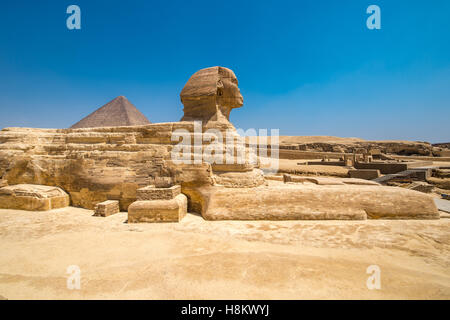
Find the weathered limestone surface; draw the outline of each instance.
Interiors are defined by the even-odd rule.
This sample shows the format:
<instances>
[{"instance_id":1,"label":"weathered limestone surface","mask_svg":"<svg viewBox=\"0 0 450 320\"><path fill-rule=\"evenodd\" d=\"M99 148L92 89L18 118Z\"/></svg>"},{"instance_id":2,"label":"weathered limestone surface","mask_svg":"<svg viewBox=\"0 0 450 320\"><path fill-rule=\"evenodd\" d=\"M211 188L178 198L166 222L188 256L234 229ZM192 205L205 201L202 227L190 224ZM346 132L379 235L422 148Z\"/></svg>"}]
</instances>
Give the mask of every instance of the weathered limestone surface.
<instances>
[{"instance_id":1,"label":"weathered limestone surface","mask_svg":"<svg viewBox=\"0 0 450 320\"><path fill-rule=\"evenodd\" d=\"M426 182L420 181L414 181L414 182L410 184L407 188L411 190L413 190L425 193L429 193L433 190L434 186Z\"/></svg>"},{"instance_id":2,"label":"weathered limestone surface","mask_svg":"<svg viewBox=\"0 0 450 320\"><path fill-rule=\"evenodd\" d=\"M288 174L284 174L282 181L286 183L292 182L295 183L313 183L319 185L344 185L348 184L359 185L380 185L379 183L372 181L368 181L363 179L353 178L340 178L320 177L300 176ZM274 180L280 180L278 179L271 179Z\"/></svg>"},{"instance_id":3,"label":"weathered limestone surface","mask_svg":"<svg viewBox=\"0 0 450 320\"><path fill-rule=\"evenodd\" d=\"M194 159L195 152L200 153L200 164L177 164L172 161L171 150L180 140L170 141L173 130L183 129L190 133L189 138L194 139L194 123L188 122L153 124L144 126L73 129L47 129L7 128L0 131L0 178L7 179L9 184L38 184L59 186L69 193L74 206L94 209L95 204L107 200L119 200L121 210L126 210L130 204L136 200L136 189L150 185L159 185L163 181L181 185L189 195L189 189L205 184L212 185L214 173L210 165L202 160L203 149L195 150L191 146L191 158ZM264 182L261 175L259 182Z\"/></svg>"},{"instance_id":4,"label":"weathered limestone surface","mask_svg":"<svg viewBox=\"0 0 450 320\"><path fill-rule=\"evenodd\" d=\"M199 193L204 200L202 210L203 217L210 220L282 220L305 219L350 219L354 220L365 219L439 219L439 214L432 197L422 193L401 188L364 185L317 185L282 184L275 186L262 186L255 188L225 188L217 186L205 188L200 188Z\"/></svg>"},{"instance_id":5,"label":"weathered limestone surface","mask_svg":"<svg viewBox=\"0 0 450 320\"><path fill-rule=\"evenodd\" d=\"M109 200L96 204L95 209L95 216L101 216L106 217L116 213L119 213L120 211L119 205L119 201L115 200Z\"/></svg>"},{"instance_id":6,"label":"weathered limestone surface","mask_svg":"<svg viewBox=\"0 0 450 320\"><path fill-rule=\"evenodd\" d=\"M154 185L141 188L137 190L137 199L138 201L143 200L170 200L174 198L181 193L181 187L180 185L176 185L168 188L157 188Z\"/></svg>"},{"instance_id":7,"label":"weathered limestone surface","mask_svg":"<svg viewBox=\"0 0 450 320\"><path fill-rule=\"evenodd\" d=\"M14 209L36 211L43 211L66 207L71 203L69 197L61 188L42 185L24 184L19 184L0 188L0 208L7 209Z\"/></svg>"},{"instance_id":8,"label":"weathered limestone surface","mask_svg":"<svg viewBox=\"0 0 450 320\"><path fill-rule=\"evenodd\" d=\"M376 169L357 169L355 170L349 170L349 176L352 178L357 178L371 180L380 177L380 171Z\"/></svg>"},{"instance_id":9,"label":"weathered limestone surface","mask_svg":"<svg viewBox=\"0 0 450 320\"><path fill-rule=\"evenodd\" d=\"M180 194L170 200L137 201L131 204L128 209L128 223L147 222L179 222L187 214L187 198L184 194Z\"/></svg>"},{"instance_id":10,"label":"weathered limestone surface","mask_svg":"<svg viewBox=\"0 0 450 320\"><path fill-rule=\"evenodd\" d=\"M256 187L265 183L264 178L260 169L255 169L245 172L219 172L215 173L214 178L215 184L236 188L243 187Z\"/></svg>"}]
</instances>

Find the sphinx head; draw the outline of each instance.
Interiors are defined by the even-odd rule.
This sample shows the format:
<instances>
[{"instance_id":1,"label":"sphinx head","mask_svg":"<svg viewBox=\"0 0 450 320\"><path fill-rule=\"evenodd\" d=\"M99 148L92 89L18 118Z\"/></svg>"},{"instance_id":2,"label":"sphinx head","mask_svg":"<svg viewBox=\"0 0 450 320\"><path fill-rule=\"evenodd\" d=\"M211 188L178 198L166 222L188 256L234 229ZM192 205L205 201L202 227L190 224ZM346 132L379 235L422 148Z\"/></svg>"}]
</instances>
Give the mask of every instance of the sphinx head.
<instances>
[{"instance_id":1,"label":"sphinx head","mask_svg":"<svg viewBox=\"0 0 450 320\"><path fill-rule=\"evenodd\" d=\"M181 100L184 106L184 117L180 120L185 121L201 120L205 123L211 121L228 122L230 113L233 108L240 108L243 104L243 98L238 87L238 82L236 77L232 70L222 67L212 67L204 69L198 71L190 77L180 94Z\"/></svg>"}]
</instances>

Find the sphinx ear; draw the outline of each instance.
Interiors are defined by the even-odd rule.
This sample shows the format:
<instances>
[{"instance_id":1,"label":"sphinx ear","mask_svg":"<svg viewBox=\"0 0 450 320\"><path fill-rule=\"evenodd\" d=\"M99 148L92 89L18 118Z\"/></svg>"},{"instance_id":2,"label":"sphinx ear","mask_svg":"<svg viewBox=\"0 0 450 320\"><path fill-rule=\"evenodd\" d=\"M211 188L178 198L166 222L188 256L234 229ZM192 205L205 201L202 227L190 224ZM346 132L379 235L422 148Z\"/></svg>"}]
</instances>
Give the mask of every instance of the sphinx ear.
<instances>
[{"instance_id":1,"label":"sphinx ear","mask_svg":"<svg viewBox=\"0 0 450 320\"><path fill-rule=\"evenodd\" d=\"M224 86L222 81L220 80L218 80L216 85L217 89L217 94L218 96L222 96L223 94L223 88Z\"/></svg>"}]
</instances>

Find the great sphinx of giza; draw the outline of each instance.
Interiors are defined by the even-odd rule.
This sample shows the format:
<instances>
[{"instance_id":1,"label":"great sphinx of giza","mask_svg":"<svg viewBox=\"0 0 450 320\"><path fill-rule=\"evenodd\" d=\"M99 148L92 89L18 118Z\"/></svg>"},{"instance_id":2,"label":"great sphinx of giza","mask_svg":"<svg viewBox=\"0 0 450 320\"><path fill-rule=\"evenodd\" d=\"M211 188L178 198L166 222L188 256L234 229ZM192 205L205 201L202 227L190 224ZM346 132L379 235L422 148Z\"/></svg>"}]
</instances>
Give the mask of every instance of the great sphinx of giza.
<instances>
[{"instance_id":1,"label":"great sphinx of giza","mask_svg":"<svg viewBox=\"0 0 450 320\"><path fill-rule=\"evenodd\" d=\"M119 200L121 210L127 210L130 204L136 201L136 189L152 185L167 187L180 184L181 192L188 198L188 211L200 213L205 219L215 220L228 219L242 220L347 219L387 218L392 219L433 219L440 218L432 197L419 192L396 187L387 187L367 182L355 186L353 181L329 181L293 179L289 181L267 181L257 164L247 161L240 163L218 163L207 161L203 158L203 152L207 145L189 149L193 157L200 156L200 163L176 163L173 159L173 152L179 141L173 138L175 132L182 130L188 133L189 137L212 138L211 128L222 132L231 132L236 141L241 139L229 119L231 110L242 106L243 100L238 88L237 78L231 70L220 66L199 70L187 82L180 95L184 108L184 115L180 122L158 123L138 126L56 129L6 128L0 131L0 178L12 185L26 183L60 187L69 194L71 205L91 209L100 202L107 200ZM243 144L244 152L249 152Z\"/></svg>"}]
</instances>

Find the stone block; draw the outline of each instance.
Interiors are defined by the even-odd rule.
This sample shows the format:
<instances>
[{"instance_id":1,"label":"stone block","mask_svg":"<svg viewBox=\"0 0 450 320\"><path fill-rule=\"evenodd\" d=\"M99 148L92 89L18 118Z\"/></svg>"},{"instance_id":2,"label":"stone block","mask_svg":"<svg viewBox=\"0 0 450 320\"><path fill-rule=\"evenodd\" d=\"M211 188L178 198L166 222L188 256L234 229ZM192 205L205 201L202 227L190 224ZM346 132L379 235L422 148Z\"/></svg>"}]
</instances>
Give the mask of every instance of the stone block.
<instances>
[{"instance_id":1,"label":"stone block","mask_svg":"<svg viewBox=\"0 0 450 320\"><path fill-rule=\"evenodd\" d=\"M198 197L202 199L201 215L208 220L353 220L376 219L439 219L439 213L431 196L423 193L403 188L374 185L350 185L281 184L254 188L229 188L218 186L200 188Z\"/></svg>"},{"instance_id":2,"label":"stone block","mask_svg":"<svg viewBox=\"0 0 450 320\"><path fill-rule=\"evenodd\" d=\"M128 208L128 223L149 222L178 222L183 219L187 212L187 197L183 194L178 194L175 198L168 200L163 200L137 201L131 204Z\"/></svg>"},{"instance_id":3,"label":"stone block","mask_svg":"<svg viewBox=\"0 0 450 320\"><path fill-rule=\"evenodd\" d=\"M368 180L376 179L376 178L380 177L380 171L377 169L357 169L355 170L349 170L349 174L350 178L356 178Z\"/></svg>"},{"instance_id":4,"label":"stone block","mask_svg":"<svg viewBox=\"0 0 450 320\"><path fill-rule=\"evenodd\" d=\"M372 148L373 149L369 149L369 154L373 156L374 155L378 155L378 156L382 154L381 150L380 149Z\"/></svg>"},{"instance_id":5,"label":"stone block","mask_svg":"<svg viewBox=\"0 0 450 320\"><path fill-rule=\"evenodd\" d=\"M119 203L119 201L115 200L109 200L99 203L95 206L95 216L101 216L105 217L120 212Z\"/></svg>"},{"instance_id":6,"label":"stone block","mask_svg":"<svg viewBox=\"0 0 450 320\"><path fill-rule=\"evenodd\" d=\"M144 187L137 190L136 196L138 201L153 200L169 200L173 199L181 193L181 185L175 185L171 187L167 188L157 188L153 185Z\"/></svg>"},{"instance_id":7,"label":"stone block","mask_svg":"<svg viewBox=\"0 0 450 320\"><path fill-rule=\"evenodd\" d=\"M68 194L58 187L28 184L19 184L17 185L7 186L0 188L0 208L7 209L13 209L35 211L44 211L53 209L66 207L70 204L70 200Z\"/></svg>"},{"instance_id":8,"label":"stone block","mask_svg":"<svg viewBox=\"0 0 450 320\"><path fill-rule=\"evenodd\" d=\"M433 185L429 184L426 182L421 181L418 181L414 182L406 188L417 191L425 193L431 193L434 187Z\"/></svg>"}]
</instances>

